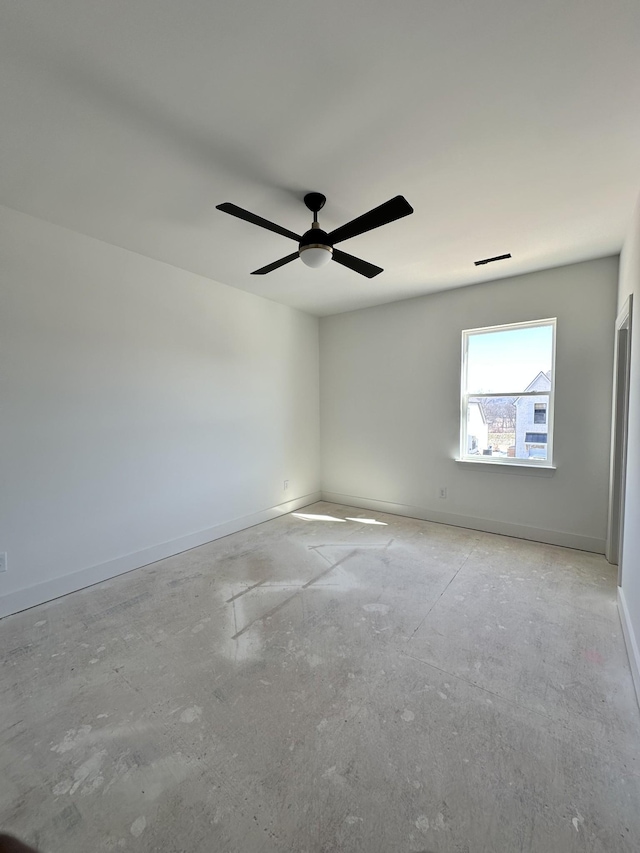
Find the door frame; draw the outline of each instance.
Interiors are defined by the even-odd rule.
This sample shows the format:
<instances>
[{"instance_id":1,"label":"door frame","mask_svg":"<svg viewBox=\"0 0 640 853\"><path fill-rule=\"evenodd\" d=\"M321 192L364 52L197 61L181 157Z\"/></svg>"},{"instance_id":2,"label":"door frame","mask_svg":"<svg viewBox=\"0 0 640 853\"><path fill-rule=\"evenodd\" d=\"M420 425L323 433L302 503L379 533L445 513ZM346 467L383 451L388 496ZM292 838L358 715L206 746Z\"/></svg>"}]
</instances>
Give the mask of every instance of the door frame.
<instances>
[{"instance_id":1,"label":"door frame","mask_svg":"<svg viewBox=\"0 0 640 853\"><path fill-rule=\"evenodd\" d=\"M613 395L613 414L609 490L608 524L605 555L608 562L618 566L618 586L622 581L622 548L624 528L624 513L626 478L630 381L630 366L633 296L630 294L616 320Z\"/></svg>"}]
</instances>

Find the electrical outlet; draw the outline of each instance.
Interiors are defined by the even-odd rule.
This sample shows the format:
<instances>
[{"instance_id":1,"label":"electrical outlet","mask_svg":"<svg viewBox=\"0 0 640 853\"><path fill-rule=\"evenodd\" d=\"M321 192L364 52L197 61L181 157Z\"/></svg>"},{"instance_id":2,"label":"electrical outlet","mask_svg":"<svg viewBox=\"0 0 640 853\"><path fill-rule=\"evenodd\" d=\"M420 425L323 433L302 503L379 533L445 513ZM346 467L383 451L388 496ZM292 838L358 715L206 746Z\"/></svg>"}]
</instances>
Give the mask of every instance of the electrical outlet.
<instances>
[{"instance_id":1,"label":"electrical outlet","mask_svg":"<svg viewBox=\"0 0 640 853\"><path fill-rule=\"evenodd\" d=\"M289 480L284 480L283 489L284 490L288 490L289 486Z\"/></svg>"},{"instance_id":2,"label":"electrical outlet","mask_svg":"<svg viewBox=\"0 0 640 853\"><path fill-rule=\"evenodd\" d=\"M446 499L447 497L447 488L445 487L440 487L439 492L439 498L442 499Z\"/></svg>"},{"instance_id":3,"label":"electrical outlet","mask_svg":"<svg viewBox=\"0 0 640 853\"><path fill-rule=\"evenodd\" d=\"M7 553L5 552L0 552L0 572L5 572L8 570L7 565Z\"/></svg>"}]
</instances>

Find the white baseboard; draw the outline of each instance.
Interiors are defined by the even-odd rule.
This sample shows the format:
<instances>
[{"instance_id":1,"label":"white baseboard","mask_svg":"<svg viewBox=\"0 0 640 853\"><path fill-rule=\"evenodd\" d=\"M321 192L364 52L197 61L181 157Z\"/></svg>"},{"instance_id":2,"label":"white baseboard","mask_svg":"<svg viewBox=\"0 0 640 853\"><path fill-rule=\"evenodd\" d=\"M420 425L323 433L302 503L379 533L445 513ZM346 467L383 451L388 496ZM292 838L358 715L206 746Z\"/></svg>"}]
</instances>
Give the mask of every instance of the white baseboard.
<instances>
[{"instance_id":1,"label":"white baseboard","mask_svg":"<svg viewBox=\"0 0 640 853\"><path fill-rule=\"evenodd\" d=\"M637 698L640 707L640 651L628 610L624 593L622 588L618 586L618 607L622 628Z\"/></svg>"},{"instance_id":2,"label":"white baseboard","mask_svg":"<svg viewBox=\"0 0 640 853\"><path fill-rule=\"evenodd\" d=\"M267 521L320 500L321 496L320 492L315 492L285 503L239 518L228 521L204 530L90 567L26 588L0 596L0 618L10 615L136 569Z\"/></svg>"},{"instance_id":3,"label":"white baseboard","mask_svg":"<svg viewBox=\"0 0 640 853\"><path fill-rule=\"evenodd\" d=\"M322 490L322 500L359 508L376 510L383 512L497 534L602 554L605 549L605 539L596 538L583 535L538 528L517 524L430 510L419 507L342 494Z\"/></svg>"}]
</instances>

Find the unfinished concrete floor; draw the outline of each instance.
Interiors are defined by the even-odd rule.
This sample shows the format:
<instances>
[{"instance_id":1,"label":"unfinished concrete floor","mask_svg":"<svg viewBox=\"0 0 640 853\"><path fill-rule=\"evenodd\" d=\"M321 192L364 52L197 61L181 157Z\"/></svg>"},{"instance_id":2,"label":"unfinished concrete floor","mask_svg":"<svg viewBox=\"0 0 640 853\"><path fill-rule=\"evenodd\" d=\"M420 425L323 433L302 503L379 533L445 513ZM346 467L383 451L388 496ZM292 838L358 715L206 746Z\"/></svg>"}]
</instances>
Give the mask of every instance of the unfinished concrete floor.
<instances>
[{"instance_id":1,"label":"unfinished concrete floor","mask_svg":"<svg viewBox=\"0 0 640 853\"><path fill-rule=\"evenodd\" d=\"M3 666L0 681L0 825L52 853L120 850L205 852L426 851L445 853L636 851L640 848L640 720L616 608L616 573L601 556L324 503L281 518L0 621Z\"/></svg>"}]
</instances>

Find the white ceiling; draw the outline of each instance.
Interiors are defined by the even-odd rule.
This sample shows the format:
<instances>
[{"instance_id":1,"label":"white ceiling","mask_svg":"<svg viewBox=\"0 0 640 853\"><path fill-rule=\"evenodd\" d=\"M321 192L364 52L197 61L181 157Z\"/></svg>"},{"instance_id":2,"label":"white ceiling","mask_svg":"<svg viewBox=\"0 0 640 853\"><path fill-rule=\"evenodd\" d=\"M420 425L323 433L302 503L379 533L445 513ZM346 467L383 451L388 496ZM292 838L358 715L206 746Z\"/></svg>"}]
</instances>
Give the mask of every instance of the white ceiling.
<instances>
[{"instance_id":1,"label":"white ceiling","mask_svg":"<svg viewBox=\"0 0 640 853\"><path fill-rule=\"evenodd\" d=\"M636 0L262 0L0 0L0 203L219 281L319 315L323 315L618 252L640 185L640 3ZM339 245L341 249L386 268L371 281L335 264L314 272L297 261L263 278L249 272L296 250L293 242L216 211L215 204L229 200L301 234L311 222L301 196L312 189L329 197L320 221L327 231L401 193L415 208L414 215ZM511 252L514 259L475 269L474 259Z\"/></svg>"}]
</instances>

